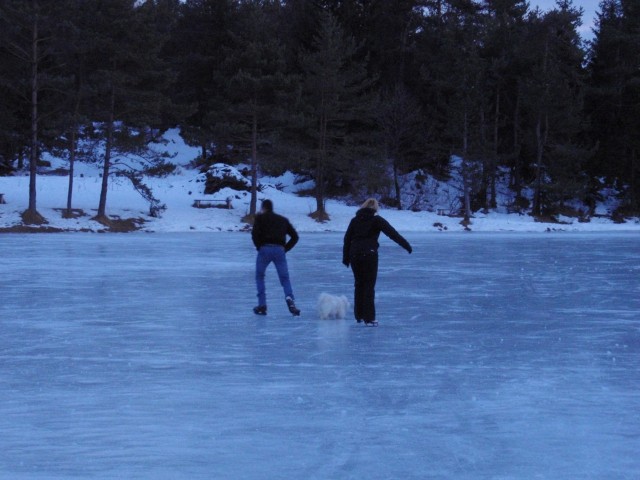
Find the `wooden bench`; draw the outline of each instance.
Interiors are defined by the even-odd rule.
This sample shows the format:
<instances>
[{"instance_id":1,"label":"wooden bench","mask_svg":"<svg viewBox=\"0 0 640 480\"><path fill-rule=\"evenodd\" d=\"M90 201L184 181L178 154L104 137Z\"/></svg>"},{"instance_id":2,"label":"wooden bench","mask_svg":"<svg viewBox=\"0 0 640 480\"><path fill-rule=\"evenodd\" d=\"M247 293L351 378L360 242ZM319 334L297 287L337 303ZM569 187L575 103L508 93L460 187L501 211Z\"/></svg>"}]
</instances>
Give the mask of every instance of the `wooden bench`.
<instances>
[{"instance_id":1,"label":"wooden bench","mask_svg":"<svg viewBox=\"0 0 640 480\"><path fill-rule=\"evenodd\" d=\"M6 202L4 198L4 193L0 193L0 204L6 204Z\"/></svg>"},{"instance_id":2,"label":"wooden bench","mask_svg":"<svg viewBox=\"0 0 640 480\"><path fill-rule=\"evenodd\" d=\"M449 209L441 208L437 208L437 215L440 216L448 216L450 212L450 210Z\"/></svg>"},{"instance_id":3,"label":"wooden bench","mask_svg":"<svg viewBox=\"0 0 640 480\"><path fill-rule=\"evenodd\" d=\"M225 204L227 209L232 209L231 197L224 200L214 199L198 199L194 200L193 206L196 208L209 208L214 206L217 204Z\"/></svg>"}]
</instances>

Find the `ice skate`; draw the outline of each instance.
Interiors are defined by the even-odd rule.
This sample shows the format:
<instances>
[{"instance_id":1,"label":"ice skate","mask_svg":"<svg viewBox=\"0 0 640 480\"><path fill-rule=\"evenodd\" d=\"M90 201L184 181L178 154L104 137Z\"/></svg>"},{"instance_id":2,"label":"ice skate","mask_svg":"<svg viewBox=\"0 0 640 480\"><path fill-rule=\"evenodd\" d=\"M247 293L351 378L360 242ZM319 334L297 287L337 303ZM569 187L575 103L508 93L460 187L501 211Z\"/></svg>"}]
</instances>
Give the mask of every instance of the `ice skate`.
<instances>
[{"instance_id":1,"label":"ice skate","mask_svg":"<svg viewBox=\"0 0 640 480\"><path fill-rule=\"evenodd\" d=\"M301 312L300 311L296 306L292 297L286 297L286 302L289 310L291 314L295 316L299 316Z\"/></svg>"}]
</instances>

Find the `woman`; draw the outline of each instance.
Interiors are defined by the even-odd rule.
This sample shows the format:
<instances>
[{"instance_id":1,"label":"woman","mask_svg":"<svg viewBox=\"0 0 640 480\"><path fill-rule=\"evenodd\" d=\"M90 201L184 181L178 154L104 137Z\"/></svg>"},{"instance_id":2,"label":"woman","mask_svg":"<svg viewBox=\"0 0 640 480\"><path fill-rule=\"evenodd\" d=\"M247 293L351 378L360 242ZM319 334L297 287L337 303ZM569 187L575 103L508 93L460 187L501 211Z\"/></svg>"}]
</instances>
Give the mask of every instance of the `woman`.
<instances>
[{"instance_id":1,"label":"woman","mask_svg":"<svg viewBox=\"0 0 640 480\"><path fill-rule=\"evenodd\" d=\"M344 238L343 255L343 264L347 267L351 266L355 278L354 314L358 323L363 322L370 325L377 325L375 311L375 288L378 266L378 239L381 232L411 253L412 248L408 241L403 237L383 218L377 215L379 209L378 200L371 198L366 200L350 223Z\"/></svg>"}]
</instances>

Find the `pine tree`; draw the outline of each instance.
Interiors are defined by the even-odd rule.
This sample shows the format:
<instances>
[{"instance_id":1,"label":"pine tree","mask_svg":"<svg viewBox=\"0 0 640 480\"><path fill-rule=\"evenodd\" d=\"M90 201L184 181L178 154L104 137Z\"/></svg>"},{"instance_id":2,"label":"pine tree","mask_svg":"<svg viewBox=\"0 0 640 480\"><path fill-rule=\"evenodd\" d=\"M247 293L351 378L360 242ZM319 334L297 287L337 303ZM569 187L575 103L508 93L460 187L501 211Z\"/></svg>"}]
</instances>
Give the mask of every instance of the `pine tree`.
<instances>
[{"instance_id":1,"label":"pine tree","mask_svg":"<svg viewBox=\"0 0 640 480\"><path fill-rule=\"evenodd\" d=\"M225 109L225 121L213 129L217 132L216 137L225 144L232 144L237 148L248 149L251 162L251 194L249 216L247 220L251 221L257 210L257 200L259 151L271 144L273 140L279 111L283 105L282 92L289 92L292 88L291 79L286 76L285 50L278 37L276 17L277 5L272 5L268 2L254 0L246 2L239 6L237 27L231 36L231 43L225 54L226 59L221 68L228 80L225 92L228 104Z\"/></svg>"},{"instance_id":2,"label":"pine tree","mask_svg":"<svg viewBox=\"0 0 640 480\"><path fill-rule=\"evenodd\" d=\"M325 192L329 181L328 175L340 166L344 169L346 164L367 154L367 146L372 137L359 135L364 130L373 131L373 124L371 88L374 81L367 75L365 62L357 58L358 46L353 38L346 35L334 16L324 10L320 17L319 27L310 51L304 52L301 57L301 66L304 82L299 104L303 117L303 140L307 147L310 163L314 171L315 187L316 211L310 215L318 221L325 221L328 217L325 207ZM362 124L369 124L369 129L360 129Z\"/></svg>"},{"instance_id":3,"label":"pine tree","mask_svg":"<svg viewBox=\"0 0 640 480\"><path fill-rule=\"evenodd\" d=\"M12 173L15 168L14 164L17 159L22 157L27 144L28 120L23 110L27 110L23 106L25 102L22 94L20 69L22 65L17 57L9 52L7 47L11 36L8 29L0 29L0 165L0 175L6 175ZM21 168L22 164L17 166Z\"/></svg>"},{"instance_id":4,"label":"pine tree","mask_svg":"<svg viewBox=\"0 0 640 480\"><path fill-rule=\"evenodd\" d=\"M464 33L464 29L459 28L461 19L456 10L449 2L439 1L427 2L416 40L415 68L419 74L416 78L420 81L414 86L414 92L420 102L425 124L425 134L428 138L424 154L426 158L421 168L434 175L445 177L450 174L450 161L452 153L460 147L460 128L452 129L451 125L455 122L452 104L455 95L460 96L459 87L455 83L461 80L454 64L456 60L461 66L461 60L470 58L456 36ZM454 33L459 30L459 34Z\"/></svg>"},{"instance_id":5,"label":"pine tree","mask_svg":"<svg viewBox=\"0 0 640 480\"><path fill-rule=\"evenodd\" d=\"M106 205L109 179L113 161L118 153L139 149L150 139L146 132L161 125L162 112L166 105L164 94L169 77L159 55L162 43L155 25L155 10L152 2L141 3L134 0L113 0L109 2L95 0L93 35L88 40L93 46L93 55L96 62L92 67L92 80L97 92L92 118L102 121L102 134L105 146L100 197L96 219L104 223L109 223L106 213Z\"/></svg>"},{"instance_id":6,"label":"pine tree","mask_svg":"<svg viewBox=\"0 0 640 480\"><path fill-rule=\"evenodd\" d=\"M227 106L226 90L227 86L227 79L221 67L227 60L226 56L231 44L231 35L235 14L234 3L230 0L186 0L180 7L175 27L164 51L177 72L172 101L185 110L185 117L181 123L181 132L188 144L200 147L203 160L214 153L217 143L214 132L217 124L225 121L223 113Z\"/></svg>"},{"instance_id":7,"label":"pine tree","mask_svg":"<svg viewBox=\"0 0 640 480\"><path fill-rule=\"evenodd\" d=\"M496 208L497 204L496 180L498 165L503 164L510 165L512 173L512 182L516 195L520 196L521 180L521 170L518 140L520 128L517 117L519 69L521 65L519 50L521 49L527 4L522 0L485 0L486 16L486 25L481 55L487 60L487 77L486 94L489 101L487 112L487 147L484 163L480 202L485 209Z\"/></svg>"},{"instance_id":8,"label":"pine tree","mask_svg":"<svg viewBox=\"0 0 640 480\"><path fill-rule=\"evenodd\" d=\"M640 47L640 3L636 1L604 0L600 5L594 40L591 46L589 63L590 85L586 101L588 114L591 122L589 136L594 139L597 149L589 170L593 177L604 177L623 192L623 203L630 212L640 212L640 161L638 157L640 149Z\"/></svg>"},{"instance_id":9,"label":"pine tree","mask_svg":"<svg viewBox=\"0 0 640 480\"><path fill-rule=\"evenodd\" d=\"M465 223L469 222L472 215L472 197L479 187L476 159L482 158L482 122L486 99L485 90L486 66L480 52L483 24L480 6L472 2L455 0L439 6L432 19L434 30L421 60L424 64L421 72L424 82L425 96L431 104L427 116L434 119L442 150L449 156L453 154L461 158L462 196L462 209Z\"/></svg>"},{"instance_id":10,"label":"pine tree","mask_svg":"<svg viewBox=\"0 0 640 480\"><path fill-rule=\"evenodd\" d=\"M9 106L11 101L17 101L17 106L21 111L5 111L5 118L16 126L22 124L19 118L28 118L29 184L29 201L27 210L22 215L24 222L28 224L39 224L46 223L46 219L37 211L37 171L44 117L53 113L55 107L43 108L43 88L57 81L57 74L51 60L57 45L52 40L55 27L59 21L62 4L54 2L7 0L0 5L0 27L3 52L11 57L11 62L17 69L14 75L9 75L8 81L4 83L4 88L11 90ZM19 139L27 137L26 131L15 133Z\"/></svg>"},{"instance_id":11,"label":"pine tree","mask_svg":"<svg viewBox=\"0 0 640 480\"><path fill-rule=\"evenodd\" d=\"M557 8L543 15L534 12L531 19L531 36L529 40L532 70L525 84L525 101L532 131L535 172L534 193L532 214L538 216L543 214L543 210L563 202L553 193L553 183L561 183L578 175L582 169L581 162L584 155L576 141L582 127L581 122L584 81L582 66L584 55L577 30L580 23L580 12L572 7L571 3L562 1ZM570 169L566 168L569 161L574 164Z\"/></svg>"},{"instance_id":12,"label":"pine tree","mask_svg":"<svg viewBox=\"0 0 640 480\"><path fill-rule=\"evenodd\" d=\"M384 140L385 150L385 157L391 162L392 177L397 209L402 210L401 188L399 180L399 176L407 160L416 154L416 148L420 146L416 142L423 130L422 115L418 102L403 86L399 85L392 91L380 97L377 109L377 119Z\"/></svg>"},{"instance_id":13,"label":"pine tree","mask_svg":"<svg viewBox=\"0 0 640 480\"><path fill-rule=\"evenodd\" d=\"M368 2L361 2L361 8L355 12L359 15L353 15L348 19L340 15L341 10L346 10L344 6L347 2L337 2L342 8L337 9L338 19L344 24L347 31L355 37L357 41L362 41L369 57L368 68L369 73L378 77L378 82L382 90L391 91L402 84L408 93L412 93L412 86L415 79L411 76L417 73L412 70L414 63L416 40L419 34L422 20L422 12L428 2L424 0L375 0Z\"/></svg>"},{"instance_id":14,"label":"pine tree","mask_svg":"<svg viewBox=\"0 0 640 480\"><path fill-rule=\"evenodd\" d=\"M87 40L93 25L93 12L91 8L87 8L87 0L65 0L67 5L63 21L59 25L57 41L60 45L55 60L66 80L64 87L59 89L61 94L60 104L61 112L58 131L62 133L60 136L64 143L62 150L68 152L69 168L66 209L63 215L67 217L72 217L74 177L75 167L78 151L78 141L82 134L82 127L89 123L86 113L92 92L89 83L89 68L91 48Z\"/></svg>"}]
</instances>

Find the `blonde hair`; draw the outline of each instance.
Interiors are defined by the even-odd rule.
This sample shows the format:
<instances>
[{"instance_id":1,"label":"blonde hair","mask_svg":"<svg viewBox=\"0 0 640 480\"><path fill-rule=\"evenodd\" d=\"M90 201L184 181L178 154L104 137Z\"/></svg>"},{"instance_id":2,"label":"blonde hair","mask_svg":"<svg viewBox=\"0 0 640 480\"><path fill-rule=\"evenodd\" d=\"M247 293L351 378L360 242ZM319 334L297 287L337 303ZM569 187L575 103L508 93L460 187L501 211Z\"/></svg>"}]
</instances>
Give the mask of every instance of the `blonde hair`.
<instances>
[{"instance_id":1,"label":"blonde hair","mask_svg":"<svg viewBox=\"0 0 640 480\"><path fill-rule=\"evenodd\" d=\"M376 211L376 213L379 209L379 206L378 201L374 198L368 198L361 206L361 208L370 208Z\"/></svg>"}]
</instances>

